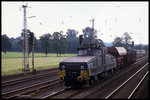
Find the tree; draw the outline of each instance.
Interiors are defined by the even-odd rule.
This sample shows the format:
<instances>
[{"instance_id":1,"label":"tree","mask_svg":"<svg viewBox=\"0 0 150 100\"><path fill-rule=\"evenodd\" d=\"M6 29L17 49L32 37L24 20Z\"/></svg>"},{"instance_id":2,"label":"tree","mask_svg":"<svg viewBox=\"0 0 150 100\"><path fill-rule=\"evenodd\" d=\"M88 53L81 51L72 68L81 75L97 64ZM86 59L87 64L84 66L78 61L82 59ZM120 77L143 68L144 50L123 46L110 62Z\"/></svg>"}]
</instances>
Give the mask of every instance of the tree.
<instances>
[{"instance_id":1,"label":"tree","mask_svg":"<svg viewBox=\"0 0 150 100\"><path fill-rule=\"evenodd\" d=\"M113 40L112 45L117 47L122 46L123 46L123 38L121 37L115 37L114 42Z\"/></svg>"},{"instance_id":2,"label":"tree","mask_svg":"<svg viewBox=\"0 0 150 100\"><path fill-rule=\"evenodd\" d=\"M45 34L41 36L40 35L40 40L41 46L43 50L46 55L46 58L48 53L50 50L51 46L50 37L51 39L51 34L47 33L48 34Z\"/></svg>"},{"instance_id":3,"label":"tree","mask_svg":"<svg viewBox=\"0 0 150 100\"><path fill-rule=\"evenodd\" d=\"M78 33L79 32L73 29L68 29L66 33L67 35L68 40L69 39L76 38L76 36Z\"/></svg>"},{"instance_id":4,"label":"tree","mask_svg":"<svg viewBox=\"0 0 150 100\"><path fill-rule=\"evenodd\" d=\"M68 43L68 44L67 48L68 46L67 51L69 53L75 53L77 49L79 46L79 40L76 36L78 33L79 32L73 29L68 29L66 33L68 35L66 36Z\"/></svg>"},{"instance_id":5,"label":"tree","mask_svg":"<svg viewBox=\"0 0 150 100\"><path fill-rule=\"evenodd\" d=\"M148 52L149 51L149 47L150 46L146 45L142 48L146 51L144 52Z\"/></svg>"},{"instance_id":6,"label":"tree","mask_svg":"<svg viewBox=\"0 0 150 100\"><path fill-rule=\"evenodd\" d=\"M53 38L52 42L53 40L53 49L56 53L58 58L58 53L60 57L62 53L65 53L67 47L66 43L67 45L67 41L64 35L62 35L62 31L58 32L54 32L52 36Z\"/></svg>"},{"instance_id":7,"label":"tree","mask_svg":"<svg viewBox=\"0 0 150 100\"><path fill-rule=\"evenodd\" d=\"M40 39L37 39L36 41L36 45L35 52L42 52L42 47L41 46Z\"/></svg>"},{"instance_id":8,"label":"tree","mask_svg":"<svg viewBox=\"0 0 150 100\"><path fill-rule=\"evenodd\" d=\"M130 45L132 39L130 35L126 32L125 32L122 37L115 37L114 41L112 42L113 46L118 46L125 47L127 49L133 45Z\"/></svg>"},{"instance_id":9,"label":"tree","mask_svg":"<svg viewBox=\"0 0 150 100\"><path fill-rule=\"evenodd\" d=\"M3 34L1 38L2 48L2 53L3 51L6 55L6 52L10 49L11 45L10 40L9 42L9 38L5 33L4 36Z\"/></svg>"},{"instance_id":10,"label":"tree","mask_svg":"<svg viewBox=\"0 0 150 100\"><path fill-rule=\"evenodd\" d=\"M128 44L130 44L132 39L130 35L126 32L124 34L124 39L123 37L124 41L125 45L124 44L125 48L131 47L132 46Z\"/></svg>"},{"instance_id":11,"label":"tree","mask_svg":"<svg viewBox=\"0 0 150 100\"><path fill-rule=\"evenodd\" d=\"M59 56L61 56L61 54L65 53L67 49L67 42L68 42L64 35L61 36L59 42L60 40L59 44L60 43Z\"/></svg>"},{"instance_id":12,"label":"tree","mask_svg":"<svg viewBox=\"0 0 150 100\"><path fill-rule=\"evenodd\" d=\"M28 37L28 42L29 46L28 44L29 52L28 50L29 54L32 52L32 45L31 40L34 41L34 51L36 49L37 45L37 40L35 36L34 35L34 39L34 40L30 39L33 38L32 36L31 38L30 34L35 34L28 29L27 31ZM19 42L18 40L18 44L20 45L20 48L22 48L22 39L24 39L20 37ZM21 33L22 37L24 34L24 29L23 32Z\"/></svg>"},{"instance_id":13,"label":"tree","mask_svg":"<svg viewBox=\"0 0 150 100\"><path fill-rule=\"evenodd\" d=\"M22 51L21 45L20 47L20 44L18 44L21 39L21 37L19 36L15 38L11 37L9 40L11 43L11 48L7 51L11 51L20 52Z\"/></svg>"}]
</instances>

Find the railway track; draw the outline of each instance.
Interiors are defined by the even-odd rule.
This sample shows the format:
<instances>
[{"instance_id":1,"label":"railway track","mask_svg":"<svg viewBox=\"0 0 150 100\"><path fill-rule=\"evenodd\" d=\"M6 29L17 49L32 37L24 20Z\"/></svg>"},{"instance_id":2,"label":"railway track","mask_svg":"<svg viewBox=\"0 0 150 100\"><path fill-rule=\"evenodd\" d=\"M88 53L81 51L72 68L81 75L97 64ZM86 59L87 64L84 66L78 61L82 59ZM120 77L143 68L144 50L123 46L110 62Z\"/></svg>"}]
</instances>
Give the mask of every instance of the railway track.
<instances>
[{"instance_id":1,"label":"railway track","mask_svg":"<svg viewBox=\"0 0 150 100\"><path fill-rule=\"evenodd\" d=\"M37 75L39 75L39 76L44 74L47 73L51 72L56 71L59 69L57 68L53 68L51 69L47 69L41 70L34 72L27 72L16 74L4 76L2 76L2 83L4 83L16 81L24 79L29 77L33 77Z\"/></svg>"},{"instance_id":2,"label":"railway track","mask_svg":"<svg viewBox=\"0 0 150 100\"><path fill-rule=\"evenodd\" d=\"M106 97L105 99L112 98L126 98L130 99L135 92L136 90L140 85L147 75L148 75L149 71L147 71L148 69L148 63L146 64L141 68L134 74L119 86L107 96Z\"/></svg>"},{"instance_id":3,"label":"railway track","mask_svg":"<svg viewBox=\"0 0 150 100\"><path fill-rule=\"evenodd\" d=\"M35 93L35 92L45 88L51 87L60 83L58 79L54 79L49 81L38 83L27 87L16 89L18 90L13 90L8 92L2 93L2 98L4 98L8 99L18 97L22 97L22 95L25 96L26 94L26 96L30 94L31 97L31 94Z\"/></svg>"},{"instance_id":4,"label":"railway track","mask_svg":"<svg viewBox=\"0 0 150 100\"><path fill-rule=\"evenodd\" d=\"M5 93L16 90L21 89L25 87L33 86L40 83L50 81L48 80L58 79L58 78L57 74L54 74L50 76L41 77L37 77L34 79L29 79L25 81L21 81L20 83L20 81L15 84L11 84L3 86L2 87L2 94Z\"/></svg>"},{"instance_id":5,"label":"railway track","mask_svg":"<svg viewBox=\"0 0 150 100\"><path fill-rule=\"evenodd\" d=\"M103 82L109 83L107 81L107 79L103 79L105 80L101 80L97 83L92 85L94 85L95 86L88 88L84 88L77 90L71 89L67 89L63 88L59 90L55 91L55 90L52 92L51 92L48 94L40 98L44 99L48 99L46 98L52 99L50 98L56 99L60 98L59 99L61 98L62 99L68 98L66 99L71 98L83 98L87 96L84 94L92 94L88 91L94 90L93 89L98 87L95 87L99 84L103 84ZM140 61L143 60L143 61L146 59L140 59L142 60L138 60L139 61L135 64L140 63L142 62ZM117 74L116 72L115 74ZM81 95L82 93L82 97Z\"/></svg>"},{"instance_id":6,"label":"railway track","mask_svg":"<svg viewBox=\"0 0 150 100\"><path fill-rule=\"evenodd\" d=\"M75 96L78 95L80 95L80 93L86 92L93 88L94 85L97 85L105 81L105 79L103 79L101 80L97 83L93 83L91 87L86 87L88 88L84 87L79 89L71 89L73 88L66 89L62 89L58 91L52 93L41 98L44 99L70 99Z\"/></svg>"},{"instance_id":7,"label":"railway track","mask_svg":"<svg viewBox=\"0 0 150 100\"><path fill-rule=\"evenodd\" d=\"M42 73L35 75L30 76L23 78L16 79L8 81L6 81L2 82L2 98L12 98L17 96L15 95L19 95L30 92L33 90L38 90L45 87L51 86L55 83L56 84L60 83L59 82L57 74L57 69L52 69L54 70L50 70L50 72L42 74ZM58 82L55 82L56 81Z\"/></svg>"},{"instance_id":8,"label":"railway track","mask_svg":"<svg viewBox=\"0 0 150 100\"><path fill-rule=\"evenodd\" d=\"M64 92L68 90L65 88L63 88L59 90L51 93L47 95L42 97L41 99L45 99L50 98L54 96Z\"/></svg>"},{"instance_id":9,"label":"railway track","mask_svg":"<svg viewBox=\"0 0 150 100\"><path fill-rule=\"evenodd\" d=\"M146 59L143 59L144 62L142 64L140 60L139 63L136 63L136 66L128 66L131 68L127 70L126 68L122 70L118 73L115 73L115 75L107 80L96 86L94 90L94 88L88 91L82 93L78 95L71 97L74 98L89 98L87 99L92 98L99 98L106 99L106 97L110 94L112 90L114 90L122 83L132 75L143 66L147 61Z\"/></svg>"},{"instance_id":10,"label":"railway track","mask_svg":"<svg viewBox=\"0 0 150 100\"><path fill-rule=\"evenodd\" d=\"M8 81L2 82L2 87L4 87L15 84L22 83L27 81L34 80L45 77L50 76L56 75L57 74L57 70L47 73L41 75L41 74L27 77L23 78L16 79Z\"/></svg>"},{"instance_id":11,"label":"railway track","mask_svg":"<svg viewBox=\"0 0 150 100\"><path fill-rule=\"evenodd\" d=\"M80 91L74 90L72 90L68 88L64 87L64 85L59 82L58 78L52 78L48 81L47 81L40 83L32 85L29 86L25 88L21 88L17 89L7 92L2 92L2 98L38 98L42 99L49 98L71 98L76 96L74 95L79 95L90 90L91 89L92 89L92 87L90 88L85 88L78 90ZM12 84L13 84L13 83L6 81L5 82L7 83L2 83L2 89L4 85L5 87L6 85L6 87ZM144 57L141 58L140 57L134 65L139 63L143 60ZM40 79L37 77L42 77L42 73L41 75L37 76L39 75L32 76L31 81L33 77L38 79L36 79L36 80ZM25 79L30 80L29 75L27 79L27 76ZM63 93L67 95L64 97ZM57 76L57 73L55 71L54 72ZM14 85L16 84L14 80ZM23 81L24 81L23 77L22 80ZM50 73L52 73L51 71ZM46 74L45 75L46 77ZM44 79L44 76L43 77ZM21 84L21 81L20 82Z\"/></svg>"}]
</instances>

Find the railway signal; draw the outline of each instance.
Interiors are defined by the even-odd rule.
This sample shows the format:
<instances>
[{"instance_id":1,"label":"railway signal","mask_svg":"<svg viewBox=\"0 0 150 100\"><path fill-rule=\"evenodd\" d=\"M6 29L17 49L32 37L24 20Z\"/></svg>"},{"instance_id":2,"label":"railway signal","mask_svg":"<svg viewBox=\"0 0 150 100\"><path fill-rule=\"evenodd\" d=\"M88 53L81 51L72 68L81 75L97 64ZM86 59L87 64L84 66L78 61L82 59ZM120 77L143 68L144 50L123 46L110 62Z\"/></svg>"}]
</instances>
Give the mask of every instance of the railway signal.
<instances>
[{"instance_id":1,"label":"railway signal","mask_svg":"<svg viewBox=\"0 0 150 100\"><path fill-rule=\"evenodd\" d=\"M30 43L32 46L32 72L33 72L37 71L34 69L34 33L32 31L30 34Z\"/></svg>"},{"instance_id":2,"label":"railway signal","mask_svg":"<svg viewBox=\"0 0 150 100\"><path fill-rule=\"evenodd\" d=\"M32 45L33 45L34 35L34 33L33 32L29 33L30 35L30 39L29 44Z\"/></svg>"}]
</instances>

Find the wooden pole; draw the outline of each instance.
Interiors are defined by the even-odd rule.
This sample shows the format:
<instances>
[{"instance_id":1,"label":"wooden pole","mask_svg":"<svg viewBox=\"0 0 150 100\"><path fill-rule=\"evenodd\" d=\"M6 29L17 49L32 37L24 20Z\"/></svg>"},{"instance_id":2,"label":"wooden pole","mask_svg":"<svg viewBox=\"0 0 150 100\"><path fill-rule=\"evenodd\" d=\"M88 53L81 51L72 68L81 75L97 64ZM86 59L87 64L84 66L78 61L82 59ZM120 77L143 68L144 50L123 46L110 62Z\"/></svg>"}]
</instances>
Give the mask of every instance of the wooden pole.
<instances>
[{"instance_id":1,"label":"wooden pole","mask_svg":"<svg viewBox=\"0 0 150 100\"><path fill-rule=\"evenodd\" d=\"M34 35L33 33L33 37L32 48L32 72L33 72L37 71L34 69Z\"/></svg>"}]
</instances>

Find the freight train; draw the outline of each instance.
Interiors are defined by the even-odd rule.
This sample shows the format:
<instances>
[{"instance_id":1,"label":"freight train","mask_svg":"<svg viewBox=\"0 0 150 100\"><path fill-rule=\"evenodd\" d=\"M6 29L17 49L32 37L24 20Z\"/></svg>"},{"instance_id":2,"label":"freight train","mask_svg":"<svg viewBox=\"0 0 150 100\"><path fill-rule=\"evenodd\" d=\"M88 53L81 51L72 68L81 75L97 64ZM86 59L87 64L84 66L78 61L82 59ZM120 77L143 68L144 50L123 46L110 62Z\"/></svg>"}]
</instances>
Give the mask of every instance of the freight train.
<instances>
[{"instance_id":1,"label":"freight train","mask_svg":"<svg viewBox=\"0 0 150 100\"><path fill-rule=\"evenodd\" d=\"M116 71L134 62L135 62L136 54L136 52L132 49L128 49L128 50L123 47L105 47L103 42L100 40L96 39L95 32L94 28L90 28L88 27L84 30L83 31L84 35L80 35L79 38L80 47L77 49L78 55L79 56L76 56L70 57L64 60L59 63L59 73L58 71L60 81L64 83L66 87L75 87L90 86L91 83L99 80L102 78L107 77L114 73Z\"/></svg>"}]
</instances>

